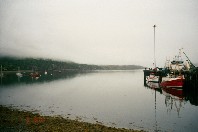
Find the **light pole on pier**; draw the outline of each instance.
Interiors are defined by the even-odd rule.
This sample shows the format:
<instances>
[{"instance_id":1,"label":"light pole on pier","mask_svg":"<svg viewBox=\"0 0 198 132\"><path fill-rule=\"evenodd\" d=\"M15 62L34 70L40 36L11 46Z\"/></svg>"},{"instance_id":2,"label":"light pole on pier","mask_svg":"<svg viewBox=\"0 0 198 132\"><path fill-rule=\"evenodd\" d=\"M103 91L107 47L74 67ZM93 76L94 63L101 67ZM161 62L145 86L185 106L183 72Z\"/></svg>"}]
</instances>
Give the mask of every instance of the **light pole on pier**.
<instances>
[{"instance_id":1,"label":"light pole on pier","mask_svg":"<svg viewBox=\"0 0 198 132\"><path fill-rule=\"evenodd\" d=\"M154 27L154 68L156 68L156 63L155 50L155 31L156 25L152 26Z\"/></svg>"}]
</instances>

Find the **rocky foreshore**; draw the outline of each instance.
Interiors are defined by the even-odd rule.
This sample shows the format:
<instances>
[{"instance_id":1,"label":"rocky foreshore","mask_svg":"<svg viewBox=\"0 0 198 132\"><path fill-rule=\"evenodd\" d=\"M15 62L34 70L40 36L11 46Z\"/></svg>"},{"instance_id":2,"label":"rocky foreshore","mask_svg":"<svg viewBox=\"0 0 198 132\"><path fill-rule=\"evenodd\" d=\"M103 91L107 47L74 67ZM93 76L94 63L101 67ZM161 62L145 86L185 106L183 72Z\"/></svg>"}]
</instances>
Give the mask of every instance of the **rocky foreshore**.
<instances>
[{"instance_id":1,"label":"rocky foreshore","mask_svg":"<svg viewBox=\"0 0 198 132\"><path fill-rule=\"evenodd\" d=\"M43 116L42 116L38 114L34 114L31 112L25 111L21 111L16 109L5 107L1 105L0 106L0 131L4 132L9 131L13 132L17 131L40 132L51 132L49 131L55 132L53 131L62 132L110 132L140 132L136 130L127 129L123 128L117 128L109 127L99 124L93 124L84 122L76 121L78 120L65 119L61 117Z\"/></svg>"}]
</instances>

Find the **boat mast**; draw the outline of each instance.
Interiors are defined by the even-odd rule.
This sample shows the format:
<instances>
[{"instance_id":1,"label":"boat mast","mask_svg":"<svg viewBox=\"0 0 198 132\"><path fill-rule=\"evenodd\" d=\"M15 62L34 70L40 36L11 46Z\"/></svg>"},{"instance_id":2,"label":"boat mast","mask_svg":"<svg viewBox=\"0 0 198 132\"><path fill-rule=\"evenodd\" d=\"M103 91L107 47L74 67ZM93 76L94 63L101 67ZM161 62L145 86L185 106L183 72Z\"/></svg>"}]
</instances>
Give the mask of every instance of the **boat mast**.
<instances>
[{"instance_id":1,"label":"boat mast","mask_svg":"<svg viewBox=\"0 0 198 132\"><path fill-rule=\"evenodd\" d=\"M155 51L155 29L156 25L152 26L154 27L154 68L156 68L156 64Z\"/></svg>"}]
</instances>

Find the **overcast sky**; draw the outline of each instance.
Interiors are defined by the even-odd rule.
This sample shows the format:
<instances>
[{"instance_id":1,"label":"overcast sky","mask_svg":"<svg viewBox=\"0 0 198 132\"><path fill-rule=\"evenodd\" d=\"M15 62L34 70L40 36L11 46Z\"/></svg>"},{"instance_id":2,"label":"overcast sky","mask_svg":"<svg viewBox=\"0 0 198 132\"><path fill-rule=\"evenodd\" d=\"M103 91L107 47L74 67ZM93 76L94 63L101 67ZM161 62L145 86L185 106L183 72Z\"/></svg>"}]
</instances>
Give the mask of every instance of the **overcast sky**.
<instances>
[{"instance_id":1,"label":"overcast sky","mask_svg":"<svg viewBox=\"0 0 198 132\"><path fill-rule=\"evenodd\" d=\"M134 64L146 66L152 66L153 62L153 56L154 34L153 25L156 24L156 58L158 66L163 66L167 56L168 57L173 58L173 56L178 54L179 48L184 48L184 50L191 60L192 62L197 63L198 59L197 55L198 51L198 0L0 0L0 56L9 55L23 57L39 57L73 61L78 63L97 64L117 64L121 65L130 64Z\"/></svg>"}]
</instances>

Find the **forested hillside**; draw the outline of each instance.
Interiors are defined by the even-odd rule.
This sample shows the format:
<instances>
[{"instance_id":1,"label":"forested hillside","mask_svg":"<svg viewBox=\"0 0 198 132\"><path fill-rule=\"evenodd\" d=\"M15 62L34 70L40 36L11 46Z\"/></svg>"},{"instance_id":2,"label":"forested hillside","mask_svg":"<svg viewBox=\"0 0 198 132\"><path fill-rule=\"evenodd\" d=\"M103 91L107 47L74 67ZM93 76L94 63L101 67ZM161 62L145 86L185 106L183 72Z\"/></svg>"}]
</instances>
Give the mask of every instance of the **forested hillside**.
<instances>
[{"instance_id":1,"label":"forested hillside","mask_svg":"<svg viewBox=\"0 0 198 132\"><path fill-rule=\"evenodd\" d=\"M35 70L39 71L46 70L67 70L71 69L76 70L127 70L140 69L144 68L144 67L136 65L96 65L80 64L72 62L60 61L49 59L44 59L38 58L40 59L30 58L21 58L5 57L1 57L0 60L0 65L2 65L3 69L3 71L17 71L19 66L20 68L20 70Z\"/></svg>"}]
</instances>

